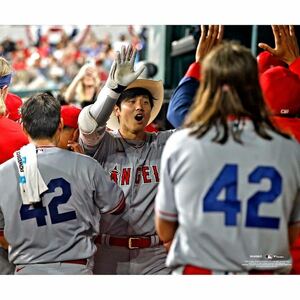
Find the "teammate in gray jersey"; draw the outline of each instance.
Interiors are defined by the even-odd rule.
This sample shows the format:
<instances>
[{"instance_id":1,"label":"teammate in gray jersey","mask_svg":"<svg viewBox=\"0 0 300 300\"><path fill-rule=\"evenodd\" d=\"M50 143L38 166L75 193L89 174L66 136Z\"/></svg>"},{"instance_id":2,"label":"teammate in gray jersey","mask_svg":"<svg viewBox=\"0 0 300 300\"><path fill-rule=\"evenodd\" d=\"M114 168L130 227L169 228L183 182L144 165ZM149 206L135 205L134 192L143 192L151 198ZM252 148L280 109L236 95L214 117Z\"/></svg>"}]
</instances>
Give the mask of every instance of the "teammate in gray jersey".
<instances>
[{"instance_id":1,"label":"teammate in gray jersey","mask_svg":"<svg viewBox=\"0 0 300 300\"><path fill-rule=\"evenodd\" d=\"M60 116L60 104L56 99L47 94L39 94L26 101L22 108L23 125L31 143L15 153L15 157L0 166L0 189L2 193L0 201L0 229L4 228L4 235L9 245L9 260L16 265L15 274L92 274L93 258L96 248L94 241L99 232L100 214L116 214L122 212L125 207L124 193L115 183L111 181L108 175L95 160L87 156L61 149L56 147L63 127L63 121Z\"/></svg>"},{"instance_id":2,"label":"teammate in gray jersey","mask_svg":"<svg viewBox=\"0 0 300 300\"><path fill-rule=\"evenodd\" d=\"M248 49L235 43L224 43L213 49L204 59L202 65L201 87L185 123L186 128L176 133L168 140L162 156L161 177L155 204L156 216L156 228L161 239L165 242L172 241L166 264L172 268L174 274L263 274L288 273L291 266L289 247L300 233L300 148L299 144L281 133L272 125L265 107L258 79L258 73L256 60Z\"/></svg>"},{"instance_id":3,"label":"teammate in gray jersey","mask_svg":"<svg viewBox=\"0 0 300 300\"><path fill-rule=\"evenodd\" d=\"M80 138L86 153L94 157L119 185L123 189L129 208L124 214L117 216L105 216L101 219L100 234L97 240L98 244L98 251L95 258L95 274L169 274L169 269L165 267L166 251L156 233L154 223L154 201L159 181L160 158L165 142L173 131L168 131L156 133L144 133L145 127L154 120L160 110L163 99L163 84L159 81L137 79L144 67L134 71L133 67L136 52L130 46L127 48L123 47L112 67L109 78L94 104L83 109L79 117Z\"/></svg>"}]
</instances>

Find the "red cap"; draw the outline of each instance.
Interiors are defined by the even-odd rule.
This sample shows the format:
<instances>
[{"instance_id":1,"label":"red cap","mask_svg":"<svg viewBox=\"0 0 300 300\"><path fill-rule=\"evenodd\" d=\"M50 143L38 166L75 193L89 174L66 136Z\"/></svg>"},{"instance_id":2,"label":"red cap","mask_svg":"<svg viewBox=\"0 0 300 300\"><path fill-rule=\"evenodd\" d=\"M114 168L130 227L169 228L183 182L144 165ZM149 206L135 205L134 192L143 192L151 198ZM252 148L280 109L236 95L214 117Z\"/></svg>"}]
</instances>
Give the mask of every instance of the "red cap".
<instances>
[{"instance_id":1,"label":"red cap","mask_svg":"<svg viewBox=\"0 0 300 300\"><path fill-rule=\"evenodd\" d=\"M8 93L6 99L5 98L6 112L6 117L14 121L17 121L21 118L20 109L23 103L22 99L18 96L14 94L10 93Z\"/></svg>"},{"instance_id":2,"label":"red cap","mask_svg":"<svg viewBox=\"0 0 300 300\"><path fill-rule=\"evenodd\" d=\"M68 105L63 105L61 108L61 116L63 119L65 127L66 126L77 129L78 127L78 118L81 111L82 110L74 106Z\"/></svg>"},{"instance_id":3,"label":"red cap","mask_svg":"<svg viewBox=\"0 0 300 300\"><path fill-rule=\"evenodd\" d=\"M287 64L282 61L274 56L269 52L267 51L262 51L257 57L258 69L260 74L273 67L280 66L287 67Z\"/></svg>"},{"instance_id":4,"label":"red cap","mask_svg":"<svg viewBox=\"0 0 300 300\"><path fill-rule=\"evenodd\" d=\"M281 66L277 66L266 71L260 76L260 80L261 86L266 103L273 114L300 114L300 80L297 75L287 68Z\"/></svg>"}]
</instances>

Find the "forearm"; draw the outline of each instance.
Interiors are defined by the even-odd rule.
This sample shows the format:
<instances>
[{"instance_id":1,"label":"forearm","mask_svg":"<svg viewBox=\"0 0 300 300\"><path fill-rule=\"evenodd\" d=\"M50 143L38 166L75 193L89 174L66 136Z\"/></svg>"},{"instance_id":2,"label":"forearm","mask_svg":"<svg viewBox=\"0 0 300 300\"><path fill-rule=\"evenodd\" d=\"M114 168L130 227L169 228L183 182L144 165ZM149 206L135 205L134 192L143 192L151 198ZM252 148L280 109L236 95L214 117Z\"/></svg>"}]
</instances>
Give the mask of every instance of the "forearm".
<instances>
[{"instance_id":1,"label":"forearm","mask_svg":"<svg viewBox=\"0 0 300 300\"><path fill-rule=\"evenodd\" d=\"M98 95L96 102L92 105L90 107L90 112L91 116L95 119L98 125L102 127L105 126L111 114L118 99L120 94L115 92L106 86L104 86Z\"/></svg>"},{"instance_id":2,"label":"forearm","mask_svg":"<svg viewBox=\"0 0 300 300\"><path fill-rule=\"evenodd\" d=\"M193 63L189 68L187 72L179 84L172 96L168 107L167 116L168 121L176 128L181 126L187 114L195 96L199 86L200 72L200 63Z\"/></svg>"},{"instance_id":3,"label":"forearm","mask_svg":"<svg viewBox=\"0 0 300 300\"><path fill-rule=\"evenodd\" d=\"M3 231L4 230L0 230L0 247L5 248L3 249L8 249L8 244L4 236Z\"/></svg>"},{"instance_id":4,"label":"forearm","mask_svg":"<svg viewBox=\"0 0 300 300\"><path fill-rule=\"evenodd\" d=\"M65 97L66 102L72 102L72 101L74 98L75 93L76 89L76 88L78 85L80 81L80 77L79 79L76 75L75 77L71 83L68 87L65 92L64 99Z\"/></svg>"}]
</instances>

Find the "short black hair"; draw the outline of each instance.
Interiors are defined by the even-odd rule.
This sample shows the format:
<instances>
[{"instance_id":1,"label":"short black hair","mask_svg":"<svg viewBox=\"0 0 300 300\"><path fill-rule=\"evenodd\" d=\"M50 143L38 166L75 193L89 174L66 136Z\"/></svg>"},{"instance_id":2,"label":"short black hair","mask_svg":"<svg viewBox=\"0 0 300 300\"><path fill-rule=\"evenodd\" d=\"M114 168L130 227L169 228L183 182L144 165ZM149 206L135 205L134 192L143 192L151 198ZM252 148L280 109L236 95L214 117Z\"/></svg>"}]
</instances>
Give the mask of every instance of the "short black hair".
<instances>
[{"instance_id":1,"label":"short black hair","mask_svg":"<svg viewBox=\"0 0 300 300\"><path fill-rule=\"evenodd\" d=\"M122 101L126 99L131 99L138 96L147 96L149 99L151 108L153 108L154 102L154 100L156 100L150 92L150 91L144 88L136 87L138 88L134 88L126 89L126 90L122 92L117 101L116 105L119 107L120 107Z\"/></svg>"},{"instance_id":2,"label":"short black hair","mask_svg":"<svg viewBox=\"0 0 300 300\"><path fill-rule=\"evenodd\" d=\"M40 93L42 94L37 94L31 97L22 105L21 110L22 119L23 125L25 129L28 133L32 139L48 138L52 138L57 130L60 122L61 114L61 106L58 100L52 96L47 93Z\"/></svg>"}]
</instances>

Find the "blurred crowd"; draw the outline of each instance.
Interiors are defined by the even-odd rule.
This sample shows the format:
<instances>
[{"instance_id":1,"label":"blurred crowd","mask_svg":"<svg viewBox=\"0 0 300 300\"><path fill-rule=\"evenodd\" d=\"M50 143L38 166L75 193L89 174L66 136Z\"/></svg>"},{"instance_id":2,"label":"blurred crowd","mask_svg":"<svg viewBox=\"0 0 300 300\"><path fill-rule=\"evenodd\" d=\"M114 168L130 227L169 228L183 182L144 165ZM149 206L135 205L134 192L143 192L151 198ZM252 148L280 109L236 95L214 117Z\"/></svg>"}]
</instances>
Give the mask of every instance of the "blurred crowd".
<instances>
[{"instance_id":1,"label":"blurred crowd","mask_svg":"<svg viewBox=\"0 0 300 300\"><path fill-rule=\"evenodd\" d=\"M114 40L108 31L103 37L99 38L94 31L92 26L87 26L81 29L75 26L68 30L63 26L40 26L34 31L31 26L23 26L26 33L26 39L14 40L8 37L0 43L0 56L2 56L11 62L14 71L11 88L14 92L30 90L55 90L60 91L60 96L64 95L64 91L78 73L82 66L87 63L93 66L94 84L97 85L96 89L99 90L107 78L109 70L114 59L115 51L119 50L121 46L131 44L138 50L139 55L136 60L139 61L144 59L147 39L147 28L130 26L127 27L127 32L120 33L118 39Z\"/></svg>"}]
</instances>

